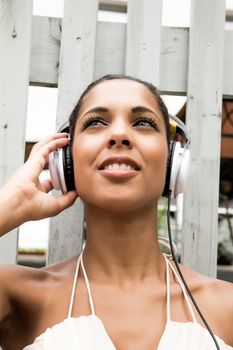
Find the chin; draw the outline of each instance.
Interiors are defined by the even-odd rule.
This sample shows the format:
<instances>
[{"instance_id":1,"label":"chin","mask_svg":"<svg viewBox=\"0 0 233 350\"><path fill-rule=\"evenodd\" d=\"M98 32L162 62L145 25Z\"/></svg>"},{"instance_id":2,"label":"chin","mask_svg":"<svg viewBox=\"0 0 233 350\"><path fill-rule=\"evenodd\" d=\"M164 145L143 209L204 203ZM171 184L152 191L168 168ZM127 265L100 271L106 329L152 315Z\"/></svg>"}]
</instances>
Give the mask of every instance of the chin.
<instances>
[{"instance_id":1,"label":"chin","mask_svg":"<svg viewBox=\"0 0 233 350\"><path fill-rule=\"evenodd\" d=\"M157 203L158 199L157 197L149 198L143 198L140 196L128 196L124 195L124 196L117 195L117 197L115 192L115 195L102 196L98 198L92 196L91 198L86 196L80 197L83 201L85 206L89 208L89 210L100 210L107 211L113 213L120 214L120 213L124 214L128 213L128 214L146 210L150 210L155 208Z\"/></svg>"}]
</instances>

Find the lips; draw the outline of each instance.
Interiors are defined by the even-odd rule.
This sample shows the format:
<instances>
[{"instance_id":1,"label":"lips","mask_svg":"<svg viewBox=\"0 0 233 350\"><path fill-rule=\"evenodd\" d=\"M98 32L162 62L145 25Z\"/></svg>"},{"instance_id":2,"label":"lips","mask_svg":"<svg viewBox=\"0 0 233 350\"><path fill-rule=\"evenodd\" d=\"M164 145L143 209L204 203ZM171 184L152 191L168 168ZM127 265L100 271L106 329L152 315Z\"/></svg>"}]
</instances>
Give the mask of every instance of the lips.
<instances>
[{"instance_id":1,"label":"lips","mask_svg":"<svg viewBox=\"0 0 233 350\"><path fill-rule=\"evenodd\" d=\"M114 169L114 166L116 169L116 164L123 165L131 167L129 168L131 169L139 171L141 168L137 162L131 158L127 157L121 157L123 156L118 157L114 156L116 157L110 157L106 159L102 162L98 168L100 170L104 170L106 167ZM120 167L123 171L123 167L124 166Z\"/></svg>"}]
</instances>

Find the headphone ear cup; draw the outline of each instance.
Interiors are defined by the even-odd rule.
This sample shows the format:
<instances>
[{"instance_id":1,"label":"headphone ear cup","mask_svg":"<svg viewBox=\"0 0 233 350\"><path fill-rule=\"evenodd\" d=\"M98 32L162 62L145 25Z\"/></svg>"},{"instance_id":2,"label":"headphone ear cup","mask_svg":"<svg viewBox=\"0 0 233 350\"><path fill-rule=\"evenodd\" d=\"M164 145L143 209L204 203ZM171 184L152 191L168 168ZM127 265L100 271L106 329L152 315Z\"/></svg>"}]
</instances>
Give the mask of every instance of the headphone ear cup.
<instances>
[{"instance_id":1,"label":"headphone ear cup","mask_svg":"<svg viewBox=\"0 0 233 350\"><path fill-rule=\"evenodd\" d=\"M175 197L179 194L184 192L186 185L189 173L190 166L191 160L190 150L187 148L181 148L182 152L180 155L180 162L178 171L176 181L174 196Z\"/></svg>"},{"instance_id":2,"label":"headphone ear cup","mask_svg":"<svg viewBox=\"0 0 233 350\"><path fill-rule=\"evenodd\" d=\"M75 189L74 175L73 170L73 163L70 146L70 141L66 146L55 151L49 154L49 168L52 182L55 190L60 190L63 194L67 192ZM59 133L64 132L69 134L69 123L65 122L58 131Z\"/></svg>"},{"instance_id":3,"label":"headphone ear cup","mask_svg":"<svg viewBox=\"0 0 233 350\"><path fill-rule=\"evenodd\" d=\"M170 193L173 198L176 198L179 193L183 193L186 185L191 160L189 148L190 140L185 124L178 118L169 114L169 120L171 135L175 134L183 136L185 142L181 146L181 141L171 141L169 147L169 154L167 164L167 170L165 184L162 196L168 197Z\"/></svg>"},{"instance_id":4,"label":"headphone ear cup","mask_svg":"<svg viewBox=\"0 0 233 350\"><path fill-rule=\"evenodd\" d=\"M190 164L190 150L186 147L181 147L181 143L177 141L174 141L171 146L169 157L169 166L167 170L166 187L167 185L165 195L168 196L170 190L171 191L172 197L176 199L177 195L184 192L185 186L187 181Z\"/></svg>"},{"instance_id":5,"label":"headphone ear cup","mask_svg":"<svg viewBox=\"0 0 233 350\"><path fill-rule=\"evenodd\" d=\"M63 163L64 175L66 186L67 191L70 191L75 189L74 175L73 168L73 163L70 146L70 142L68 145L63 148Z\"/></svg>"},{"instance_id":6,"label":"headphone ear cup","mask_svg":"<svg viewBox=\"0 0 233 350\"><path fill-rule=\"evenodd\" d=\"M60 190L63 194L74 189L75 189L73 170L73 163L71 154L70 150L70 146L68 143L68 145L53 152L49 154L49 168L52 182L55 190Z\"/></svg>"},{"instance_id":7,"label":"headphone ear cup","mask_svg":"<svg viewBox=\"0 0 233 350\"><path fill-rule=\"evenodd\" d=\"M174 142L170 142L169 147L169 153L167 163L166 176L164 189L162 195L162 196L167 197L168 197L170 189L170 186L171 172L173 160L174 152L176 141L172 141Z\"/></svg>"},{"instance_id":8,"label":"headphone ear cup","mask_svg":"<svg viewBox=\"0 0 233 350\"><path fill-rule=\"evenodd\" d=\"M180 167L181 155L182 150L180 142L175 142L173 153L173 157L171 166L171 170L170 183L169 188L172 194L172 198L175 198L177 195L178 194L176 190L177 179Z\"/></svg>"},{"instance_id":9,"label":"headphone ear cup","mask_svg":"<svg viewBox=\"0 0 233 350\"><path fill-rule=\"evenodd\" d=\"M63 160L64 158L63 154L64 152L63 148L61 148L49 154L49 169L52 183L55 190L59 190L63 192L61 193L66 193L67 189L64 174L64 162Z\"/></svg>"}]
</instances>

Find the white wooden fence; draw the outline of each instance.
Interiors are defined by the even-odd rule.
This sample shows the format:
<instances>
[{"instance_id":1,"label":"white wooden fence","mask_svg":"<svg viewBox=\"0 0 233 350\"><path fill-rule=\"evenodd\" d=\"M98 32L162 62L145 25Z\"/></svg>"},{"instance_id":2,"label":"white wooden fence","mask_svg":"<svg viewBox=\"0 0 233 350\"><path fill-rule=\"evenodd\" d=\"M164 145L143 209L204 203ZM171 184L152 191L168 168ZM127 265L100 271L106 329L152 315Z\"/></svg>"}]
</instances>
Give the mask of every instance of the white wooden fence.
<instances>
[{"instance_id":1,"label":"white wooden fence","mask_svg":"<svg viewBox=\"0 0 233 350\"><path fill-rule=\"evenodd\" d=\"M232 56L233 31L224 32L225 10L225 2L217 0L192 0L190 29L161 27L162 0L128 0L128 24L119 23L97 22L98 0L66 0L63 19L32 16L32 0L0 0L0 184L2 184L23 161L25 141L25 125L28 83L43 86L59 87L57 127L66 119L84 87L93 79L108 73L125 73L137 76L155 83L166 94L187 94L187 123L191 138L192 164L188 187L184 198L183 259L185 264L203 273L214 276L216 272L218 191L221 130L221 111L222 95L233 96L233 65ZM48 262L53 262L75 254L81 249L82 225L82 204L77 205L51 220L51 226ZM17 249L17 230L0 239L0 263L14 263Z\"/></svg>"}]
</instances>

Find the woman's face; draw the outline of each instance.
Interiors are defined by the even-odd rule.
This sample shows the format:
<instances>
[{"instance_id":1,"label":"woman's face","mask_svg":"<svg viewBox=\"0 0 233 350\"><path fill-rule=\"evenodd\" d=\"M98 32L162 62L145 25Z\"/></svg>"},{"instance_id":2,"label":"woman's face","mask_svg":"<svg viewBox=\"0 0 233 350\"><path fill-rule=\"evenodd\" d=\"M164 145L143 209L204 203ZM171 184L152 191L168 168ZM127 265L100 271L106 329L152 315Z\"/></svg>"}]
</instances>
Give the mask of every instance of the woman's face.
<instances>
[{"instance_id":1,"label":"woman's face","mask_svg":"<svg viewBox=\"0 0 233 350\"><path fill-rule=\"evenodd\" d=\"M75 182L78 194L86 204L114 211L131 211L155 205L164 188L168 151L165 125L162 114L152 93L143 85L134 81L117 79L103 82L93 88L84 98L76 125L73 143L73 157Z\"/></svg>"}]
</instances>

